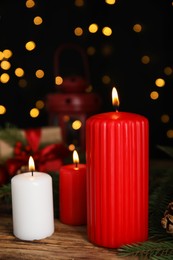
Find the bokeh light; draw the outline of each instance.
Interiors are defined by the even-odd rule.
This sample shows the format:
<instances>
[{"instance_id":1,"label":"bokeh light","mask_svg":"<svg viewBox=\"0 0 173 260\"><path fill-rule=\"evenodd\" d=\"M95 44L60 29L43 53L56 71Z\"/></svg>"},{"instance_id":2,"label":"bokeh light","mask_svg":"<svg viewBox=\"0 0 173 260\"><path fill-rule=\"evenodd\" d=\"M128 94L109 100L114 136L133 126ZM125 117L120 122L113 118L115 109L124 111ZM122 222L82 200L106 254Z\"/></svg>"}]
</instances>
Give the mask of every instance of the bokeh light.
<instances>
[{"instance_id":1,"label":"bokeh light","mask_svg":"<svg viewBox=\"0 0 173 260\"><path fill-rule=\"evenodd\" d=\"M33 21L35 25L39 25L42 24L43 20L40 16L36 16Z\"/></svg>"},{"instance_id":2,"label":"bokeh light","mask_svg":"<svg viewBox=\"0 0 173 260\"><path fill-rule=\"evenodd\" d=\"M3 54L4 58L9 59L13 54L11 50L7 49L6 48L3 52Z\"/></svg>"},{"instance_id":3,"label":"bokeh light","mask_svg":"<svg viewBox=\"0 0 173 260\"><path fill-rule=\"evenodd\" d=\"M103 28L102 31L103 35L108 36L110 36L112 33L112 29L109 27L107 26Z\"/></svg>"},{"instance_id":4,"label":"bokeh light","mask_svg":"<svg viewBox=\"0 0 173 260\"><path fill-rule=\"evenodd\" d=\"M3 70L9 70L11 66L11 63L9 61L5 60L3 60L0 65Z\"/></svg>"},{"instance_id":5,"label":"bokeh light","mask_svg":"<svg viewBox=\"0 0 173 260\"><path fill-rule=\"evenodd\" d=\"M43 101L44 100L38 100L35 105L37 107L35 108L42 109L43 109L45 105Z\"/></svg>"},{"instance_id":6,"label":"bokeh light","mask_svg":"<svg viewBox=\"0 0 173 260\"><path fill-rule=\"evenodd\" d=\"M142 26L140 24L136 24L133 26L133 30L138 33L142 31Z\"/></svg>"},{"instance_id":7,"label":"bokeh light","mask_svg":"<svg viewBox=\"0 0 173 260\"><path fill-rule=\"evenodd\" d=\"M112 5L116 3L116 0L105 0L106 3L110 5Z\"/></svg>"},{"instance_id":8,"label":"bokeh light","mask_svg":"<svg viewBox=\"0 0 173 260\"><path fill-rule=\"evenodd\" d=\"M16 68L15 71L15 75L18 77L23 77L24 75L24 70L21 68Z\"/></svg>"},{"instance_id":9,"label":"bokeh light","mask_svg":"<svg viewBox=\"0 0 173 260\"><path fill-rule=\"evenodd\" d=\"M63 78L60 76L56 76L55 79L55 84L57 85L61 85L63 82Z\"/></svg>"},{"instance_id":10,"label":"bokeh light","mask_svg":"<svg viewBox=\"0 0 173 260\"><path fill-rule=\"evenodd\" d=\"M105 74L102 78L103 85L104 84L108 84L112 81L111 80L110 76L106 75Z\"/></svg>"},{"instance_id":11,"label":"bokeh light","mask_svg":"<svg viewBox=\"0 0 173 260\"><path fill-rule=\"evenodd\" d=\"M10 79L10 78L9 74L5 73L4 73L0 75L0 81L3 83L8 83Z\"/></svg>"},{"instance_id":12,"label":"bokeh light","mask_svg":"<svg viewBox=\"0 0 173 260\"><path fill-rule=\"evenodd\" d=\"M152 91L150 94L150 98L153 100L155 100L159 98L159 93L156 91Z\"/></svg>"},{"instance_id":13,"label":"bokeh light","mask_svg":"<svg viewBox=\"0 0 173 260\"><path fill-rule=\"evenodd\" d=\"M170 119L169 115L165 114L164 113L161 117L161 122L163 123L167 123L171 120Z\"/></svg>"},{"instance_id":14,"label":"bokeh light","mask_svg":"<svg viewBox=\"0 0 173 260\"><path fill-rule=\"evenodd\" d=\"M35 6L35 2L32 0L27 0L26 3L26 7L29 8L33 8Z\"/></svg>"},{"instance_id":15,"label":"bokeh light","mask_svg":"<svg viewBox=\"0 0 173 260\"><path fill-rule=\"evenodd\" d=\"M144 55L141 59L141 61L143 64L147 64L150 63L150 57L148 55Z\"/></svg>"},{"instance_id":16,"label":"bokeh light","mask_svg":"<svg viewBox=\"0 0 173 260\"><path fill-rule=\"evenodd\" d=\"M44 71L40 69L38 69L35 74L37 78L43 78L44 76Z\"/></svg>"},{"instance_id":17,"label":"bokeh light","mask_svg":"<svg viewBox=\"0 0 173 260\"><path fill-rule=\"evenodd\" d=\"M88 26L90 27L88 29L90 33L96 33L98 30L98 25L95 23L92 24Z\"/></svg>"},{"instance_id":18,"label":"bokeh light","mask_svg":"<svg viewBox=\"0 0 173 260\"><path fill-rule=\"evenodd\" d=\"M167 132L167 137L169 138L173 138L173 129L169 129Z\"/></svg>"},{"instance_id":19,"label":"bokeh light","mask_svg":"<svg viewBox=\"0 0 173 260\"><path fill-rule=\"evenodd\" d=\"M5 106L1 105L0 106L0 115L2 115L6 113L6 109Z\"/></svg>"},{"instance_id":20,"label":"bokeh light","mask_svg":"<svg viewBox=\"0 0 173 260\"><path fill-rule=\"evenodd\" d=\"M72 124L72 128L75 130L77 130L81 128L82 124L83 123L79 120L75 120Z\"/></svg>"},{"instance_id":21,"label":"bokeh light","mask_svg":"<svg viewBox=\"0 0 173 260\"><path fill-rule=\"evenodd\" d=\"M39 110L40 109L34 108L33 107L30 111L30 115L33 119L34 118L38 117L40 113Z\"/></svg>"},{"instance_id":22,"label":"bokeh light","mask_svg":"<svg viewBox=\"0 0 173 260\"><path fill-rule=\"evenodd\" d=\"M155 85L158 87L164 87L165 85L165 80L161 78L159 78L155 80Z\"/></svg>"},{"instance_id":23,"label":"bokeh light","mask_svg":"<svg viewBox=\"0 0 173 260\"><path fill-rule=\"evenodd\" d=\"M80 27L76 27L74 30L74 34L77 36L81 36L83 33L83 29Z\"/></svg>"},{"instance_id":24,"label":"bokeh light","mask_svg":"<svg viewBox=\"0 0 173 260\"><path fill-rule=\"evenodd\" d=\"M30 41L26 43L25 48L29 51L31 51L35 49L36 45L34 41Z\"/></svg>"}]
</instances>

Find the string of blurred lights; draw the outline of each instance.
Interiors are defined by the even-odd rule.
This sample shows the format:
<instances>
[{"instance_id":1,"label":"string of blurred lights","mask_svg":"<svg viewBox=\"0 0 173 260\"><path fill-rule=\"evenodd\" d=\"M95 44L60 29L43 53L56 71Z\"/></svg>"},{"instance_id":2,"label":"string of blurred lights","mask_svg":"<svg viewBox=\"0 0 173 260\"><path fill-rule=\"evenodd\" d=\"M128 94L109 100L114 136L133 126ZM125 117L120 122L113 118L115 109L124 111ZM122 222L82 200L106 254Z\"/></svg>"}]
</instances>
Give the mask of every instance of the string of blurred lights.
<instances>
[{"instance_id":1,"label":"string of blurred lights","mask_svg":"<svg viewBox=\"0 0 173 260\"><path fill-rule=\"evenodd\" d=\"M28 83L25 77L25 70L21 67L17 67L12 71L11 57L13 56L13 51L8 49L0 50L0 67L1 71L0 76L0 81L1 87L8 87L8 85L12 76L14 76L9 73L14 73L15 77L19 78L18 83L19 88L27 88ZM115 33L111 25L105 23L104 27L100 25L94 21L86 26L82 26L79 19L78 26L74 26L73 33L76 38L82 38L86 33L86 35L90 34L90 36L100 34L103 36L106 43L106 39L110 39ZM151 101L154 102L160 98L161 94L160 90L164 88L166 92L167 82L167 78L172 77L173 75L173 68L169 65L162 67L162 75L158 72L154 73L158 76L153 76L153 86L148 87L148 95ZM32 118L38 118L40 114L40 110L44 108L44 100L37 100L35 103L35 107L31 108L28 112ZM147 26L136 22L131 27L131 31L139 35L142 34L147 34ZM108 73L103 73L101 76L101 80L105 87L115 85L114 78ZM88 1L82 0L74 0L74 8L76 8L76 14L82 13L84 8L89 4ZM147 70L147 66L152 63L153 58L151 54L143 53L140 58L140 63L144 65L144 70ZM25 43L25 49L27 52L31 52L36 49L39 49L39 44L33 39ZM39 2L32 0L27 0L25 3L26 8L31 12L35 9L39 12ZM89 44L86 49L87 55L94 58L98 50L93 41L93 44ZM109 56L113 53L113 47L108 40L108 44L105 44L102 48L102 55ZM32 22L35 27L38 27L43 24L43 18L37 14L33 19ZM119 1L113 0L106 0L102 3L112 8L116 6L118 10ZM42 69L38 68L35 72L35 79L43 79L46 72ZM169 114L161 114L160 119L163 124L168 124L171 119ZM173 127L172 129L169 124L168 126L165 133L168 138L173 138ZM8 109L5 104L4 105L1 100L0 107L0 115L5 114ZM55 85L62 85L62 78L56 76L55 81ZM172 2L170 2L170 8L172 8L173 6ZM92 87L88 91L92 91Z\"/></svg>"}]
</instances>

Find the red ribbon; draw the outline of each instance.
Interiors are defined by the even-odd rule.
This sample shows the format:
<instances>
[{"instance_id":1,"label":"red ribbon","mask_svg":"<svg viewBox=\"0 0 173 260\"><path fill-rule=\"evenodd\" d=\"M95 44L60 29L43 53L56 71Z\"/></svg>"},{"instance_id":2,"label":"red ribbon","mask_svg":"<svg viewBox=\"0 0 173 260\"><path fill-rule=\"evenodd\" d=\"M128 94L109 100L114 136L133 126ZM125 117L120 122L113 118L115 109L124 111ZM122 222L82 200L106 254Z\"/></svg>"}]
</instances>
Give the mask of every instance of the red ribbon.
<instances>
[{"instance_id":1,"label":"red ribbon","mask_svg":"<svg viewBox=\"0 0 173 260\"><path fill-rule=\"evenodd\" d=\"M61 143L59 144L52 144L48 145L41 149L39 149L40 140L41 134L41 129L36 130L32 129L25 131L26 137L26 139L31 149L31 150L29 155L26 151L22 151L14 156L13 158L9 158L6 163L9 174L11 176L15 175L19 169L23 166L28 166L28 162L29 156L31 154L33 158L35 163L36 171L41 171L45 169L49 171L49 167L52 168L50 163L54 164L55 165L54 169L58 171L60 166L61 166L63 159L69 155L69 151L65 146L65 145ZM47 168L46 166L47 163Z\"/></svg>"},{"instance_id":2,"label":"red ribbon","mask_svg":"<svg viewBox=\"0 0 173 260\"><path fill-rule=\"evenodd\" d=\"M26 139L28 143L28 144L31 148L33 152L35 152L39 149L41 134L41 128L36 128L38 129L29 129L25 130L25 133Z\"/></svg>"}]
</instances>

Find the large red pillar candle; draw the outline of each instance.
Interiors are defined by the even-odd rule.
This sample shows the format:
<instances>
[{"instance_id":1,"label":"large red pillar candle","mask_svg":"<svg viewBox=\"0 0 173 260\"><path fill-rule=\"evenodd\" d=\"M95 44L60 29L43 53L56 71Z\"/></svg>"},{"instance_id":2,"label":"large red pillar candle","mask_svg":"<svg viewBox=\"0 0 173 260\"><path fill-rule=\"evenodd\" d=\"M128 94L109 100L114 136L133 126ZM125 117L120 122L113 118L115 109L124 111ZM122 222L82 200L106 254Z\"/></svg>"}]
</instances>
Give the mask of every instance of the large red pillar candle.
<instances>
[{"instance_id":1,"label":"large red pillar candle","mask_svg":"<svg viewBox=\"0 0 173 260\"><path fill-rule=\"evenodd\" d=\"M60 221L65 224L72 225L85 225L86 223L87 216L86 209L87 208L86 203L86 165L84 164L80 164L78 163L79 159L76 149L73 153L73 158L74 164L72 164L61 166L60 170L59 187L59 197L60 217Z\"/></svg>"},{"instance_id":2,"label":"large red pillar candle","mask_svg":"<svg viewBox=\"0 0 173 260\"><path fill-rule=\"evenodd\" d=\"M148 120L143 116L136 114L116 111L96 115L89 118L86 123L86 151L87 173L87 231L89 240L95 244L106 247L113 248L117 248L125 244L127 244L144 241L148 239L148 169L149 165L148 144Z\"/></svg>"}]
</instances>

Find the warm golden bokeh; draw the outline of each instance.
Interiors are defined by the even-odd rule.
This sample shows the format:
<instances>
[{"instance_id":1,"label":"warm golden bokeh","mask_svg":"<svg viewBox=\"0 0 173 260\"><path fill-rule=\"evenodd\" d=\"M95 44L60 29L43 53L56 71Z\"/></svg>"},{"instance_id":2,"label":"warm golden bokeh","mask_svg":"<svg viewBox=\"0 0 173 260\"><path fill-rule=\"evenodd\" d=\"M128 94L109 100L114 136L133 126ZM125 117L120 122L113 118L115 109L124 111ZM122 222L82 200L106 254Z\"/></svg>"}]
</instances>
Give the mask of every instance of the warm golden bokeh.
<instances>
[{"instance_id":1,"label":"warm golden bokeh","mask_svg":"<svg viewBox=\"0 0 173 260\"><path fill-rule=\"evenodd\" d=\"M55 79L55 84L59 86L60 85L63 83L63 78L60 76L56 76Z\"/></svg>"},{"instance_id":2,"label":"warm golden bokeh","mask_svg":"<svg viewBox=\"0 0 173 260\"><path fill-rule=\"evenodd\" d=\"M148 55L144 55L141 59L141 61L143 64L147 64L150 63L150 57Z\"/></svg>"},{"instance_id":3,"label":"warm golden bokeh","mask_svg":"<svg viewBox=\"0 0 173 260\"><path fill-rule=\"evenodd\" d=\"M142 26L140 24L136 24L133 26L133 30L138 33L142 31Z\"/></svg>"},{"instance_id":4,"label":"warm golden bokeh","mask_svg":"<svg viewBox=\"0 0 173 260\"><path fill-rule=\"evenodd\" d=\"M159 93L156 91L152 91L150 94L150 98L154 100L158 99L159 97Z\"/></svg>"},{"instance_id":5,"label":"warm golden bokeh","mask_svg":"<svg viewBox=\"0 0 173 260\"><path fill-rule=\"evenodd\" d=\"M103 28L102 31L103 35L108 36L110 36L112 33L112 29L109 27L107 26Z\"/></svg>"},{"instance_id":6,"label":"warm golden bokeh","mask_svg":"<svg viewBox=\"0 0 173 260\"><path fill-rule=\"evenodd\" d=\"M34 41L30 41L25 44L25 48L29 51L31 51L35 49L36 45Z\"/></svg>"},{"instance_id":7,"label":"warm golden bokeh","mask_svg":"<svg viewBox=\"0 0 173 260\"><path fill-rule=\"evenodd\" d=\"M35 105L37 107L35 108L42 109L43 109L45 105L46 104L42 101L44 100L38 100Z\"/></svg>"},{"instance_id":8,"label":"warm golden bokeh","mask_svg":"<svg viewBox=\"0 0 173 260\"><path fill-rule=\"evenodd\" d=\"M169 115L165 114L164 113L161 117L161 122L163 123L167 123L171 120L170 119Z\"/></svg>"},{"instance_id":9,"label":"warm golden bokeh","mask_svg":"<svg viewBox=\"0 0 173 260\"><path fill-rule=\"evenodd\" d=\"M116 3L116 0L105 0L106 3L110 5L112 5Z\"/></svg>"},{"instance_id":10,"label":"warm golden bokeh","mask_svg":"<svg viewBox=\"0 0 173 260\"><path fill-rule=\"evenodd\" d=\"M74 30L74 34L77 36L81 36L83 33L83 29L80 27L76 27Z\"/></svg>"},{"instance_id":11,"label":"warm golden bokeh","mask_svg":"<svg viewBox=\"0 0 173 260\"><path fill-rule=\"evenodd\" d=\"M24 70L21 68L16 68L15 71L15 75L18 77L23 77L24 75Z\"/></svg>"},{"instance_id":12,"label":"warm golden bokeh","mask_svg":"<svg viewBox=\"0 0 173 260\"><path fill-rule=\"evenodd\" d=\"M35 5L35 1L33 0L26 0L26 7L29 8L33 8Z\"/></svg>"},{"instance_id":13,"label":"warm golden bokeh","mask_svg":"<svg viewBox=\"0 0 173 260\"><path fill-rule=\"evenodd\" d=\"M9 70L11 66L11 63L8 61L7 60L3 60L0 65L0 67L4 70Z\"/></svg>"},{"instance_id":14,"label":"warm golden bokeh","mask_svg":"<svg viewBox=\"0 0 173 260\"><path fill-rule=\"evenodd\" d=\"M39 25L42 24L43 20L40 16L36 16L33 21L35 25Z\"/></svg>"},{"instance_id":15,"label":"warm golden bokeh","mask_svg":"<svg viewBox=\"0 0 173 260\"><path fill-rule=\"evenodd\" d=\"M159 78L155 80L155 85L158 87L164 87L165 85L165 80L161 78Z\"/></svg>"},{"instance_id":16,"label":"warm golden bokeh","mask_svg":"<svg viewBox=\"0 0 173 260\"><path fill-rule=\"evenodd\" d=\"M43 78L44 76L44 71L40 69L38 69L35 74L37 78Z\"/></svg>"},{"instance_id":17,"label":"warm golden bokeh","mask_svg":"<svg viewBox=\"0 0 173 260\"><path fill-rule=\"evenodd\" d=\"M75 130L77 130L81 128L82 124L83 123L79 120L75 120L72 124L72 128Z\"/></svg>"},{"instance_id":18,"label":"warm golden bokeh","mask_svg":"<svg viewBox=\"0 0 173 260\"><path fill-rule=\"evenodd\" d=\"M90 24L88 28L89 32L92 33L96 33L98 30L98 25L95 23L91 24Z\"/></svg>"},{"instance_id":19,"label":"warm golden bokeh","mask_svg":"<svg viewBox=\"0 0 173 260\"><path fill-rule=\"evenodd\" d=\"M10 78L9 74L5 73L4 73L0 75L0 82L6 84L4 83L8 83L10 79Z\"/></svg>"},{"instance_id":20,"label":"warm golden bokeh","mask_svg":"<svg viewBox=\"0 0 173 260\"><path fill-rule=\"evenodd\" d=\"M0 106L0 115L2 115L6 113L6 109L5 106L1 105Z\"/></svg>"},{"instance_id":21,"label":"warm golden bokeh","mask_svg":"<svg viewBox=\"0 0 173 260\"><path fill-rule=\"evenodd\" d=\"M30 111L30 115L33 119L34 118L38 117L40 112L39 111L37 108L32 108Z\"/></svg>"}]
</instances>

